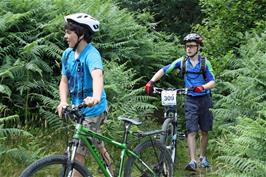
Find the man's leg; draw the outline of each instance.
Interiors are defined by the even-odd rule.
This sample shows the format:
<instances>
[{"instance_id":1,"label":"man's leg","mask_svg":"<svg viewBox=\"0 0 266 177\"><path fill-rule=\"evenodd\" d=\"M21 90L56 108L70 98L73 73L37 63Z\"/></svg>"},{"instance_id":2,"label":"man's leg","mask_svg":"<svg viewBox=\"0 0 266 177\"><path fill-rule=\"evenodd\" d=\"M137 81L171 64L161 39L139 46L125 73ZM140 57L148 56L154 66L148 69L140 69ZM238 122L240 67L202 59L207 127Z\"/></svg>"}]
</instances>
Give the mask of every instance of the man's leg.
<instances>
[{"instance_id":1,"label":"man's leg","mask_svg":"<svg viewBox=\"0 0 266 177\"><path fill-rule=\"evenodd\" d=\"M201 139L200 143L201 141L200 150L200 161L201 167L205 168L209 167L209 163L206 155L208 143L208 132L206 131L201 131Z\"/></svg>"},{"instance_id":2,"label":"man's leg","mask_svg":"<svg viewBox=\"0 0 266 177\"><path fill-rule=\"evenodd\" d=\"M102 141L97 141L96 139L92 139L93 142L96 146L100 152L105 162L108 167L109 170L112 175L113 176L114 176L114 172L112 168L112 160L109 154ZM106 118L107 120L107 115L108 114L104 113L95 119L90 119L90 129L93 130L98 133L101 133L100 128L100 127L103 123Z\"/></svg>"},{"instance_id":3,"label":"man's leg","mask_svg":"<svg viewBox=\"0 0 266 177\"><path fill-rule=\"evenodd\" d=\"M192 160L186 165L185 169L187 170L196 171L197 166L196 159L196 132L191 132L193 133L189 133L187 139L188 146L190 158Z\"/></svg>"},{"instance_id":4,"label":"man's leg","mask_svg":"<svg viewBox=\"0 0 266 177\"><path fill-rule=\"evenodd\" d=\"M98 148L104 160L107 165L109 170L112 175L113 176L114 176L114 172L112 166L112 160L108 152L104 146Z\"/></svg>"},{"instance_id":5,"label":"man's leg","mask_svg":"<svg viewBox=\"0 0 266 177\"><path fill-rule=\"evenodd\" d=\"M200 157L205 157L206 155L207 148L208 144L208 132L204 131L201 131L201 135L200 146Z\"/></svg>"},{"instance_id":6,"label":"man's leg","mask_svg":"<svg viewBox=\"0 0 266 177\"><path fill-rule=\"evenodd\" d=\"M185 106L185 110L186 128L188 133L187 136L187 140L190 158L191 159L189 163L186 165L185 169L189 170L196 171L197 167L196 158L196 135L198 131L198 110L199 108L198 103L198 99L193 97L188 96L186 97Z\"/></svg>"},{"instance_id":7,"label":"man's leg","mask_svg":"<svg viewBox=\"0 0 266 177\"><path fill-rule=\"evenodd\" d=\"M187 139L187 140L189 151L191 162L192 160L196 161L196 133L194 132L190 133L189 132Z\"/></svg>"},{"instance_id":8,"label":"man's leg","mask_svg":"<svg viewBox=\"0 0 266 177\"><path fill-rule=\"evenodd\" d=\"M213 117L212 113L210 109L212 108L212 101L210 95L205 95L207 96L202 97L201 101L200 116L199 123L201 132L200 147L200 161L201 167L205 167L203 168L209 167L209 163L207 157L208 136L208 131L211 131L212 129L213 121Z\"/></svg>"}]
</instances>

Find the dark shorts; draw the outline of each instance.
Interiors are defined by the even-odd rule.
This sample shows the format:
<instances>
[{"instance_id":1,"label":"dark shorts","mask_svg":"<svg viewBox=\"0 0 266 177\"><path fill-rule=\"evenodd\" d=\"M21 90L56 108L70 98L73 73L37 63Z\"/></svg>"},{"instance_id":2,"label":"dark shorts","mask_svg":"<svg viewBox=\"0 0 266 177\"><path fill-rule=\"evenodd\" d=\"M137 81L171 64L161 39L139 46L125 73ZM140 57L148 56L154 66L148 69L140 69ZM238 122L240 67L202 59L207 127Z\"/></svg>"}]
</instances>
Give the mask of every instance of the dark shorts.
<instances>
[{"instance_id":1,"label":"dark shorts","mask_svg":"<svg viewBox=\"0 0 266 177\"><path fill-rule=\"evenodd\" d=\"M84 118L86 119L83 121L83 125L91 130L93 130L95 132L100 133L100 125L105 121L107 117L107 113L105 112L100 115L95 117ZM85 156L86 155L88 151L85 145L80 141L79 144L77 151L80 154ZM95 140L97 139L92 139L92 141L97 148L101 148L104 147L104 143L101 141Z\"/></svg>"},{"instance_id":2,"label":"dark shorts","mask_svg":"<svg viewBox=\"0 0 266 177\"><path fill-rule=\"evenodd\" d=\"M213 116L211 111L210 108L212 108L212 100L209 94L208 95L200 96L186 96L185 103L185 116L187 133L197 132L200 130L204 131L208 131L212 130L213 120Z\"/></svg>"}]
</instances>

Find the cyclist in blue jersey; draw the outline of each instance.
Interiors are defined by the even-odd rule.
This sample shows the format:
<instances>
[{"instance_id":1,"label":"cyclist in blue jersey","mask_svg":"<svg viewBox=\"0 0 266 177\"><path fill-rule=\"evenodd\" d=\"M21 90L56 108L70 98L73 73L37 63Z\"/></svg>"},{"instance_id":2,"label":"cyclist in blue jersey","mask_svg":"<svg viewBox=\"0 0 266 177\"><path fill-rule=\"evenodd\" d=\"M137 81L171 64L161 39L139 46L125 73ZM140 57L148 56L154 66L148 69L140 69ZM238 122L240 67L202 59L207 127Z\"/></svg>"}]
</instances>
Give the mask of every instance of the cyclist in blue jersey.
<instances>
[{"instance_id":1,"label":"cyclist in blue jersey","mask_svg":"<svg viewBox=\"0 0 266 177\"><path fill-rule=\"evenodd\" d=\"M189 150L190 158L190 162L186 165L185 169L194 171L197 169L196 152L196 133L200 130L201 134L200 155L200 165L203 167L209 167L209 163L206 154L208 142L208 131L212 130L213 118L210 108L212 107L212 100L210 95L211 89L215 87L215 79L212 67L210 62L206 59L200 55L200 50L203 45L203 40L201 36L195 33L192 33L187 35L184 39L186 54L186 56L178 59L172 63L160 69L145 86L147 94L151 95L153 91L153 87L154 83L166 74L170 73L175 70L179 70L184 80L184 84L186 88L194 88L193 91L189 91L185 99L185 115L187 134L187 139Z\"/></svg>"},{"instance_id":2,"label":"cyclist in blue jersey","mask_svg":"<svg viewBox=\"0 0 266 177\"><path fill-rule=\"evenodd\" d=\"M69 47L64 52L62 56L62 75L59 87L60 103L57 108L60 118L62 115L62 108L68 104L68 94L71 99L71 104L78 105L83 102L88 106L82 110L85 117L84 125L93 130L99 132L100 130L100 126L106 118L107 102L103 79L103 66L101 56L98 50L93 45L91 41L94 33L99 31L100 22L88 14L82 13L76 13L64 17L65 21L64 30L65 28L65 33L64 37ZM103 156L107 164L111 169L111 159L104 146L103 142L98 142L93 140L95 144ZM77 153L76 158L82 163L84 163L84 158L87 152L84 145L80 144ZM73 176L78 176L75 172Z\"/></svg>"}]
</instances>

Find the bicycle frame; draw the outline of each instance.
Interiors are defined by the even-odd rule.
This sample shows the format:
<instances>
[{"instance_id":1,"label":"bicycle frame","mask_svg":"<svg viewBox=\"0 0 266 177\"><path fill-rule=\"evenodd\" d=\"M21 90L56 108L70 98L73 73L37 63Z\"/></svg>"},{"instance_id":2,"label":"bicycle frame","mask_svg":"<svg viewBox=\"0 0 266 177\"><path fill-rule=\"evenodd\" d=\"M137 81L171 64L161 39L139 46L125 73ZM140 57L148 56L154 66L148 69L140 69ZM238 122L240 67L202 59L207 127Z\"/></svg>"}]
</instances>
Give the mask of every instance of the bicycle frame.
<instances>
[{"instance_id":1,"label":"bicycle frame","mask_svg":"<svg viewBox=\"0 0 266 177\"><path fill-rule=\"evenodd\" d=\"M173 143L176 144L177 134L177 106L176 104L174 105L161 105L163 106L164 116L164 122L166 119L170 119L174 120L172 122L174 129L175 135L173 137ZM189 90L193 90L193 88L185 88L177 89L173 89L169 88L171 89L165 89L168 90L177 91L178 94L183 95L187 95L187 94ZM154 89L154 93L158 93L161 94L164 89L156 87Z\"/></svg>"},{"instance_id":2,"label":"bicycle frame","mask_svg":"<svg viewBox=\"0 0 266 177\"><path fill-rule=\"evenodd\" d=\"M172 121L171 121L173 125L173 132L175 132L175 134L173 136L172 141L175 146L177 139L179 135L177 135L178 133L178 120L177 105L173 105L175 106L163 106L164 116L164 122L167 119L172 119Z\"/></svg>"},{"instance_id":3,"label":"bicycle frame","mask_svg":"<svg viewBox=\"0 0 266 177\"><path fill-rule=\"evenodd\" d=\"M177 110L176 112L177 107L176 105L174 106L163 106L164 112L164 121L166 121L166 119L171 119L171 123L173 126L173 133L171 143L173 147L176 147L177 137ZM174 159L175 154L171 154L171 158Z\"/></svg>"},{"instance_id":4,"label":"bicycle frame","mask_svg":"<svg viewBox=\"0 0 266 177\"><path fill-rule=\"evenodd\" d=\"M87 128L82 125L82 124L78 123L75 127L75 132L73 136L73 139L81 140L84 143L88 150L96 161L103 173L105 177L113 177L110 172L99 152L95 146L91 141L89 138L95 138L104 142L108 144L111 144L117 148L121 149L120 157L120 161L118 177L123 177L124 172L125 158L127 156L132 156L141 162L154 176L156 175L154 171L143 161L141 159L135 152L127 148L127 141L129 125L126 125L126 129L124 133L124 137L122 143L112 140L112 139L98 133L94 132ZM72 151L71 158L71 162L73 162L75 157L76 149Z\"/></svg>"},{"instance_id":5,"label":"bicycle frame","mask_svg":"<svg viewBox=\"0 0 266 177\"><path fill-rule=\"evenodd\" d=\"M176 97L178 93L179 94L186 95L189 89L190 90L192 89L190 88L184 88L178 89L170 88L166 89L155 87L154 88L153 93L157 93L157 94L161 95L162 104L163 108L163 112L164 122L162 128L163 129L167 128L169 126L167 125L172 125L171 137L171 141L167 146L168 149L171 148L171 157L174 164L175 161L175 156L176 150L175 152L178 137L180 136L178 132L177 113ZM165 143L165 140L163 140L163 143Z\"/></svg>"}]
</instances>

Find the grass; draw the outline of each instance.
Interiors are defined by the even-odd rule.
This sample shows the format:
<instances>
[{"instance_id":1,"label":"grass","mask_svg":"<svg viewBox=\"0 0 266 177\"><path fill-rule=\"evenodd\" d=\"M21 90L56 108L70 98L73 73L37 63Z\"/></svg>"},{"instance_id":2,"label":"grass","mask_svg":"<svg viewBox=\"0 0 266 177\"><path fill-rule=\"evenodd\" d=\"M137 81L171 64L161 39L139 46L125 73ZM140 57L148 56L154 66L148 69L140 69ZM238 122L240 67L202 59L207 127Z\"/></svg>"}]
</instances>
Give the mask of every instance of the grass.
<instances>
[{"instance_id":1,"label":"grass","mask_svg":"<svg viewBox=\"0 0 266 177\"><path fill-rule=\"evenodd\" d=\"M19 148L26 149L30 155L27 157L30 159L22 159L18 156L2 154L0 157L1 162L0 169L0 177L17 177L26 166L31 162L43 156L50 154L63 154L66 144L66 143L63 137L63 132L54 132L39 130L34 129L31 133L34 135L35 134L34 138L19 139L11 141L5 140L9 143L5 143L7 147L14 148L14 147ZM192 173L184 170L185 165L189 160L187 149L187 144L185 140L179 140L177 147L177 158L176 162L174 166L174 171L175 177L187 177L191 176L196 177L218 177L213 174L214 169L211 167L208 169L199 169L196 173ZM98 168L95 162L91 161L90 156L86 159L90 170L97 172L94 177L101 177L102 175L96 171ZM106 145L110 153L114 159L119 159L119 152L113 147ZM214 164L214 159L209 155L210 164ZM153 127L148 128L153 130L159 127L158 125L153 125Z\"/></svg>"},{"instance_id":2,"label":"grass","mask_svg":"<svg viewBox=\"0 0 266 177\"><path fill-rule=\"evenodd\" d=\"M188 155L188 149L187 145L186 140L180 140L178 141L177 150L177 158L174 167L174 172L175 176L173 177L218 177L218 176L214 174L214 169L211 165L210 168L203 169L205 168L199 168L198 167L197 172L190 172L184 169L184 168L190 160L189 156ZM214 159L213 160L211 154L208 158L210 162L210 164L215 164ZM197 147L199 147L199 143L197 140ZM199 154L199 149L197 149L197 154Z\"/></svg>"}]
</instances>

